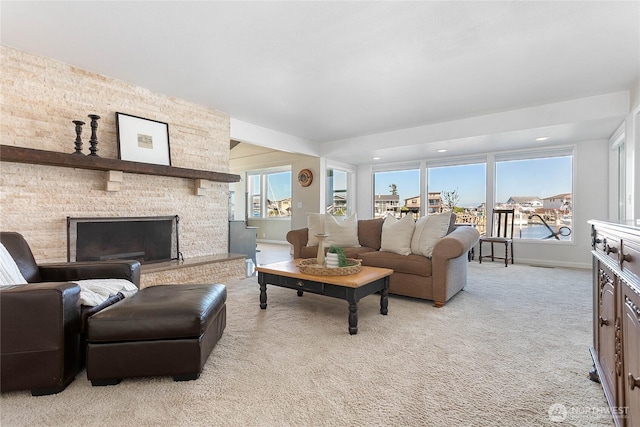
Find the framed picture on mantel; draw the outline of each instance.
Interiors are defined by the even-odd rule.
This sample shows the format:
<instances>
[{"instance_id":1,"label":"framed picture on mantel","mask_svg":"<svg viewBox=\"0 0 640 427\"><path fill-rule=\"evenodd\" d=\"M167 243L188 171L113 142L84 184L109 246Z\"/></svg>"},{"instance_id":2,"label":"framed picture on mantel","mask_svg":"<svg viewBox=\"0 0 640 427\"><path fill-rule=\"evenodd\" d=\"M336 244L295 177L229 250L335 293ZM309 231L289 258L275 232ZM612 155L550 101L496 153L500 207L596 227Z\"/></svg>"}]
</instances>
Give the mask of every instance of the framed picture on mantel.
<instances>
[{"instance_id":1,"label":"framed picture on mantel","mask_svg":"<svg viewBox=\"0 0 640 427\"><path fill-rule=\"evenodd\" d=\"M118 154L120 159L131 161L171 166L169 141L168 124L161 122L130 115L118 112L116 112L116 121L118 144Z\"/></svg>"}]
</instances>

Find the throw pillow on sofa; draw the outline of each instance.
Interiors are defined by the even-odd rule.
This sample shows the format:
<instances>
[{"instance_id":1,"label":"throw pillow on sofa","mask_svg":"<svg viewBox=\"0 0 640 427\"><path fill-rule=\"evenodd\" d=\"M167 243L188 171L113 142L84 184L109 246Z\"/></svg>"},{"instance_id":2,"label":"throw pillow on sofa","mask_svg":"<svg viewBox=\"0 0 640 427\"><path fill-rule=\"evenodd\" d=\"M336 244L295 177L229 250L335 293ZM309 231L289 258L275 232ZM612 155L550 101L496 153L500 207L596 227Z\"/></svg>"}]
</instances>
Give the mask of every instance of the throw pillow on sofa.
<instances>
[{"instance_id":1,"label":"throw pillow on sofa","mask_svg":"<svg viewBox=\"0 0 640 427\"><path fill-rule=\"evenodd\" d=\"M374 218L376 219L358 220L358 237L360 245L366 247L373 249L374 251L378 251L381 246L381 239L382 227L384 222L384 218Z\"/></svg>"},{"instance_id":2,"label":"throw pillow on sofa","mask_svg":"<svg viewBox=\"0 0 640 427\"><path fill-rule=\"evenodd\" d=\"M447 212L438 214L430 214L420 218L416 221L414 233L411 242L411 253L427 257L431 257L435 244L448 233L452 212Z\"/></svg>"},{"instance_id":3,"label":"throw pillow on sofa","mask_svg":"<svg viewBox=\"0 0 640 427\"><path fill-rule=\"evenodd\" d=\"M401 219L397 219L391 215L388 215L385 219L382 228L381 243L380 252L390 252L402 255L411 255L411 244L413 233L414 233L415 223L411 215L406 215Z\"/></svg>"},{"instance_id":4,"label":"throw pillow on sofa","mask_svg":"<svg viewBox=\"0 0 640 427\"><path fill-rule=\"evenodd\" d=\"M329 214L325 215L325 232L328 236L325 241L325 246L329 247L333 245L343 247L360 247L358 236L358 221L355 213L350 216L342 220Z\"/></svg>"},{"instance_id":5,"label":"throw pillow on sofa","mask_svg":"<svg viewBox=\"0 0 640 427\"><path fill-rule=\"evenodd\" d=\"M307 246L318 246L319 242L318 238L315 236L318 234L325 234L325 214L315 213L307 213L308 240Z\"/></svg>"}]
</instances>

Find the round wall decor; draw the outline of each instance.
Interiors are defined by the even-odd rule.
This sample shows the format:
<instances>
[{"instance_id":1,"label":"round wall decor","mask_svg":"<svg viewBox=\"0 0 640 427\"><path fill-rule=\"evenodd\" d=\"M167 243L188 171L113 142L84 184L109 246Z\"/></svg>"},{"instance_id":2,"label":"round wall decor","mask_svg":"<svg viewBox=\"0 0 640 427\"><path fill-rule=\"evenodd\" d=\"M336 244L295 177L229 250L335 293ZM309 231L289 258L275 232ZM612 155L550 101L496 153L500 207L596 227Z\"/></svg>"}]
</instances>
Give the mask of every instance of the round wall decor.
<instances>
[{"instance_id":1,"label":"round wall decor","mask_svg":"<svg viewBox=\"0 0 640 427\"><path fill-rule=\"evenodd\" d=\"M303 187L307 187L311 184L313 180L313 176L312 172L308 169L304 169L299 172L298 176L298 180L299 184Z\"/></svg>"}]
</instances>

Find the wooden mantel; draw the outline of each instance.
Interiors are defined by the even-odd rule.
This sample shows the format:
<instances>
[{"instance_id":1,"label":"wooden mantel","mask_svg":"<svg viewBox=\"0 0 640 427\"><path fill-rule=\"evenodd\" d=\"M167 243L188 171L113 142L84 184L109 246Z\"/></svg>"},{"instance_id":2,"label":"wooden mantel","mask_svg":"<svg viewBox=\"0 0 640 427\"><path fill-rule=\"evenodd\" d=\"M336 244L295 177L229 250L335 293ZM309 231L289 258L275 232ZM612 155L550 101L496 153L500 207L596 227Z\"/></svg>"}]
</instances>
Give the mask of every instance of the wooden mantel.
<instances>
[{"instance_id":1,"label":"wooden mantel","mask_svg":"<svg viewBox=\"0 0 640 427\"><path fill-rule=\"evenodd\" d=\"M5 145L0 145L0 161L64 167L106 171L121 171L126 173L186 178L228 183L241 181L239 175L217 172L191 169L129 161L77 154L72 154L27 148Z\"/></svg>"}]
</instances>

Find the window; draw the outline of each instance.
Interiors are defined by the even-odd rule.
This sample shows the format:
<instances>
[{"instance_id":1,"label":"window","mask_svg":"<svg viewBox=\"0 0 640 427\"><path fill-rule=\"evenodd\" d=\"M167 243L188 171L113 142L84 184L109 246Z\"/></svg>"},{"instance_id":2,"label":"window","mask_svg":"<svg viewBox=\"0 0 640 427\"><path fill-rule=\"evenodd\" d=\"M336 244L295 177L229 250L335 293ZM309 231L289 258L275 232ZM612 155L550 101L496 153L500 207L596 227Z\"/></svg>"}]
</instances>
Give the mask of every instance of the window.
<instances>
[{"instance_id":1,"label":"window","mask_svg":"<svg viewBox=\"0 0 640 427\"><path fill-rule=\"evenodd\" d=\"M348 205L349 201L348 186L349 174L347 171L333 168L327 168L326 197L326 212L335 216L347 216L350 210Z\"/></svg>"},{"instance_id":2,"label":"window","mask_svg":"<svg viewBox=\"0 0 640 427\"><path fill-rule=\"evenodd\" d=\"M255 218L262 217L262 194L261 175L253 175L249 174L247 181L249 198L250 198L251 211L249 216Z\"/></svg>"},{"instance_id":3,"label":"window","mask_svg":"<svg viewBox=\"0 0 640 427\"><path fill-rule=\"evenodd\" d=\"M479 156L423 162L420 166L410 165L404 167L377 165L373 174L374 196L374 217L383 217L389 213L399 217L411 213L414 217L453 210L456 214L456 222L471 224L482 234L491 232L492 224L487 222L494 208L513 208L516 214L513 238L549 242L572 242L573 204L573 149L568 146L527 152L490 154ZM424 188L420 189L420 177L425 170ZM427 203L421 203L421 197L427 198Z\"/></svg>"},{"instance_id":4,"label":"window","mask_svg":"<svg viewBox=\"0 0 640 427\"><path fill-rule=\"evenodd\" d=\"M626 178L626 161L625 146L623 142L617 146L617 172L618 170L617 179L617 220L624 221L626 213L626 202L625 198Z\"/></svg>"},{"instance_id":5,"label":"window","mask_svg":"<svg viewBox=\"0 0 640 427\"><path fill-rule=\"evenodd\" d=\"M612 205L615 205L616 209L615 213L610 211L610 216L624 222L626 215L626 202L625 198L626 190L626 165L625 142L625 129L623 124L614 134L610 140L611 149L614 153L614 162L612 165L613 173L615 177L616 187L617 190L615 196L617 200L612 200Z\"/></svg>"},{"instance_id":6,"label":"window","mask_svg":"<svg viewBox=\"0 0 640 427\"><path fill-rule=\"evenodd\" d=\"M280 168L263 171L247 172L247 192L249 196L251 209L250 214L250 218L268 218L291 217L291 172L290 168L285 170Z\"/></svg>"},{"instance_id":7,"label":"window","mask_svg":"<svg viewBox=\"0 0 640 427\"><path fill-rule=\"evenodd\" d=\"M375 193L373 210L375 218L385 217L387 214L391 214L398 218L406 214L411 214L417 218L420 214L420 170L417 168L375 172L373 177Z\"/></svg>"},{"instance_id":8,"label":"window","mask_svg":"<svg viewBox=\"0 0 640 427\"><path fill-rule=\"evenodd\" d=\"M477 225L479 232L484 233L484 209L486 197L486 163L475 163L473 164L460 164L448 166L428 167L427 171L428 199L428 213L444 212L453 210L456 215L456 222Z\"/></svg>"},{"instance_id":9,"label":"window","mask_svg":"<svg viewBox=\"0 0 640 427\"><path fill-rule=\"evenodd\" d=\"M573 216L572 189L573 176L572 167L572 152L566 149L562 152L556 152L525 154L514 156L496 156L495 169L495 208L515 208L515 221L514 238L556 241L570 241Z\"/></svg>"},{"instance_id":10,"label":"window","mask_svg":"<svg viewBox=\"0 0 640 427\"><path fill-rule=\"evenodd\" d=\"M374 217L383 217L389 213L398 217L411 213L414 217L453 210L456 214L456 222L471 224L482 234L491 232L492 224L487 224L487 218L491 218L493 208L512 208L516 211L514 238L550 242L572 241L573 203L573 148L560 147L541 150L535 152L501 153L455 159L447 159L430 162L426 161L419 166L411 165L402 168L380 165L374 168L373 178L374 192ZM420 191L421 170L426 172L425 187ZM421 203L421 196L427 198L427 203Z\"/></svg>"}]
</instances>

